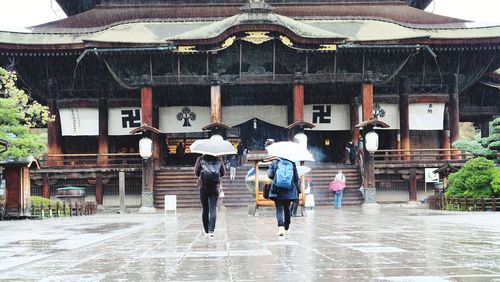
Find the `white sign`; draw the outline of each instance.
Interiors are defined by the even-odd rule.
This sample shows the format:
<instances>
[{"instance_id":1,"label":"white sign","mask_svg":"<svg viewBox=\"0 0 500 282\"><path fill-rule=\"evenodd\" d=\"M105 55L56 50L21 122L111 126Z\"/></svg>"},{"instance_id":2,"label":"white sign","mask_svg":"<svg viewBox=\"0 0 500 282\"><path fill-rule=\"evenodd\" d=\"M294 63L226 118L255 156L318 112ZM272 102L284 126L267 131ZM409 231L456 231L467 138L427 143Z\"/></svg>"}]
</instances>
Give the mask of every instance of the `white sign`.
<instances>
[{"instance_id":1,"label":"white sign","mask_svg":"<svg viewBox=\"0 0 500 282\"><path fill-rule=\"evenodd\" d=\"M409 130L443 130L444 113L445 103L415 103L409 105Z\"/></svg>"},{"instance_id":2,"label":"white sign","mask_svg":"<svg viewBox=\"0 0 500 282\"><path fill-rule=\"evenodd\" d=\"M309 130L326 130L331 131L350 130L350 113L348 104L308 104L304 106L304 120L316 126Z\"/></svg>"},{"instance_id":3,"label":"white sign","mask_svg":"<svg viewBox=\"0 0 500 282\"><path fill-rule=\"evenodd\" d=\"M165 133L176 133L199 132L203 132L202 128L211 123L210 114L210 107L190 106L176 106L174 107L160 107L159 112L159 130Z\"/></svg>"},{"instance_id":4,"label":"white sign","mask_svg":"<svg viewBox=\"0 0 500 282\"><path fill-rule=\"evenodd\" d=\"M108 134L116 136L117 135L129 135L130 131L141 126L141 109L137 107L136 108L130 107L124 108L110 108L108 112Z\"/></svg>"},{"instance_id":5,"label":"white sign","mask_svg":"<svg viewBox=\"0 0 500 282\"><path fill-rule=\"evenodd\" d=\"M438 168L425 168L425 182L430 183L440 182L439 181L439 173L434 173L434 171Z\"/></svg>"},{"instance_id":6,"label":"white sign","mask_svg":"<svg viewBox=\"0 0 500 282\"><path fill-rule=\"evenodd\" d=\"M261 120L278 126L285 127L288 125L287 120L287 107L284 105L247 105L243 106L232 106L222 107L222 123L231 126L235 126L242 123L254 118L257 118Z\"/></svg>"},{"instance_id":7,"label":"white sign","mask_svg":"<svg viewBox=\"0 0 500 282\"><path fill-rule=\"evenodd\" d=\"M61 126L62 136L97 136L99 133L99 116L97 108L61 108L59 110Z\"/></svg>"}]
</instances>

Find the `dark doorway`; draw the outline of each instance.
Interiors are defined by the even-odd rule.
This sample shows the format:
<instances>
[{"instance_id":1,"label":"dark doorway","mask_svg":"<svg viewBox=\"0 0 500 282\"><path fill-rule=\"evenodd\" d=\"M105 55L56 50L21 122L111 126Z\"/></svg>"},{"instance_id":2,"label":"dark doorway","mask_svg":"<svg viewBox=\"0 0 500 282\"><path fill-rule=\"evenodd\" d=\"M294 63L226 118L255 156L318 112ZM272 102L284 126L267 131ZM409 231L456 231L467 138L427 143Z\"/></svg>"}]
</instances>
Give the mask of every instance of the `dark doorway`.
<instances>
[{"instance_id":1,"label":"dark doorway","mask_svg":"<svg viewBox=\"0 0 500 282\"><path fill-rule=\"evenodd\" d=\"M349 131L314 131L310 130L305 132L308 137L308 148L312 153L315 158L315 162L322 162L345 163L347 158L346 150L345 148L349 141Z\"/></svg>"}]
</instances>

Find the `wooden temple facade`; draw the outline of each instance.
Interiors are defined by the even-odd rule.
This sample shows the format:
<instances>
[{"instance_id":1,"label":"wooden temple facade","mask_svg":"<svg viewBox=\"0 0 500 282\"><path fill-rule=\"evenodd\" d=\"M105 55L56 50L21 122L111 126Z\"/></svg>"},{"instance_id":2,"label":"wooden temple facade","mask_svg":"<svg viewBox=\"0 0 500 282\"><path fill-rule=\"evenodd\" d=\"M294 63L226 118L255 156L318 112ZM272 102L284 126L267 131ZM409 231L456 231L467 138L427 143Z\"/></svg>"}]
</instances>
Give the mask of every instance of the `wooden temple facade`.
<instances>
[{"instance_id":1,"label":"wooden temple facade","mask_svg":"<svg viewBox=\"0 0 500 282\"><path fill-rule=\"evenodd\" d=\"M377 130L380 137L381 165L376 166L378 188L394 188L402 183L410 200L417 200L417 183L424 167L461 158L449 148L459 137L459 121L474 121L487 135L487 122L500 114L500 105L497 70L500 66L500 26L468 28L466 21L430 14L421 10L429 1L246 1L104 1L94 0L80 1L58 0L69 18L19 31L0 31L0 66L17 71L21 83L39 100L48 105L56 119L48 125L48 150L46 162L34 177L35 189L48 198L52 186L62 185L60 179L85 178L85 184L92 183L97 201L102 204L104 187L113 179L110 175L121 169L132 175L141 173L137 149L140 136L129 133L143 124L160 130L161 134L153 134L154 148L153 158L156 171L166 166L193 165L195 157L187 152L182 159L175 155L176 146L181 143L186 147L196 139L208 137L220 125L226 138L235 144L242 142L248 150L262 149L265 139L287 140L303 130L308 137L308 144L319 163L345 163L345 147L350 139L359 142L360 130L354 126L376 115L391 127ZM419 151L429 155L417 161L410 155Z\"/></svg>"}]
</instances>

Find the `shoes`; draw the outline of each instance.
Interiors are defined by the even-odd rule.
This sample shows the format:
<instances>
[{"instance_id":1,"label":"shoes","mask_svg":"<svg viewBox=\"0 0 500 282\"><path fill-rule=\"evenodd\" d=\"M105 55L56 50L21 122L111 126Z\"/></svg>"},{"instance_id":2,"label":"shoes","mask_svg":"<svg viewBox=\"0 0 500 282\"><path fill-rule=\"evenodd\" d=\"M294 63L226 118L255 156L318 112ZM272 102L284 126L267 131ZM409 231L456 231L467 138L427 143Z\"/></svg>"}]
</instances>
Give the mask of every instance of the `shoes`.
<instances>
[{"instance_id":1,"label":"shoes","mask_svg":"<svg viewBox=\"0 0 500 282\"><path fill-rule=\"evenodd\" d=\"M209 238L214 238L215 236L214 232L209 232L208 234Z\"/></svg>"},{"instance_id":2,"label":"shoes","mask_svg":"<svg viewBox=\"0 0 500 282\"><path fill-rule=\"evenodd\" d=\"M283 226L279 226L278 229L278 236L284 236L285 234L285 230Z\"/></svg>"},{"instance_id":3,"label":"shoes","mask_svg":"<svg viewBox=\"0 0 500 282\"><path fill-rule=\"evenodd\" d=\"M284 233L285 231L285 235L289 235L289 230L285 230Z\"/></svg>"}]
</instances>

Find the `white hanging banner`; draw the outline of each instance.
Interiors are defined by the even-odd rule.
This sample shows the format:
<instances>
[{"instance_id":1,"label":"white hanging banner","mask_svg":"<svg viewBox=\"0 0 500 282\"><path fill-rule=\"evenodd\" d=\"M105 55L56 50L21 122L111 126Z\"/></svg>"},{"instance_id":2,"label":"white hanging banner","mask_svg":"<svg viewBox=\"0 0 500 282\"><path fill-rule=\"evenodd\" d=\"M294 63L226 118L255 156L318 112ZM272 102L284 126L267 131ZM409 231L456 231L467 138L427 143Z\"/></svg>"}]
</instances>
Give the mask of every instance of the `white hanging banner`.
<instances>
[{"instance_id":1,"label":"white hanging banner","mask_svg":"<svg viewBox=\"0 0 500 282\"><path fill-rule=\"evenodd\" d=\"M222 107L222 123L230 126L234 126L250 120L248 119L257 118L263 121L279 126L285 127L288 125L287 120L287 106L283 105L245 105L243 106L232 106Z\"/></svg>"},{"instance_id":2,"label":"white hanging banner","mask_svg":"<svg viewBox=\"0 0 500 282\"><path fill-rule=\"evenodd\" d=\"M304 118L306 122L312 123L315 127L309 130L327 130L329 131L350 130L350 119L349 104L308 104L304 106Z\"/></svg>"},{"instance_id":3,"label":"white hanging banner","mask_svg":"<svg viewBox=\"0 0 500 282\"><path fill-rule=\"evenodd\" d=\"M160 107L159 112L159 130L165 133L176 133L199 132L203 132L202 128L211 122L210 115L210 107L190 106L176 106L174 107Z\"/></svg>"},{"instance_id":4,"label":"white hanging banner","mask_svg":"<svg viewBox=\"0 0 500 282\"><path fill-rule=\"evenodd\" d=\"M444 113L445 103L414 103L409 105L409 130L443 130Z\"/></svg>"},{"instance_id":5,"label":"white hanging banner","mask_svg":"<svg viewBox=\"0 0 500 282\"><path fill-rule=\"evenodd\" d=\"M121 108L109 108L108 115L108 135L114 135L112 136L123 135L129 135L130 131L141 126L141 109L138 107L125 107Z\"/></svg>"},{"instance_id":6,"label":"white hanging banner","mask_svg":"<svg viewBox=\"0 0 500 282\"><path fill-rule=\"evenodd\" d=\"M384 122L389 125L389 128L380 128L378 127L375 129L380 130L389 130L400 129L399 109L399 105L397 104L379 103L375 103L374 106L375 108L378 104L379 117L378 119ZM359 121L362 122L362 105L360 105L358 109L359 110L358 114L359 118Z\"/></svg>"},{"instance_id":7,"label":"white hanging banner","mask_svg":"<svg viewBox=\"0 0 500 282\"><path fill-rule=\"evenodd\" d=\"M97 136L99 128L99 116L97 108L60 108L59 111L61 126L62 136Z\"/></svg>"}]
</instances>

